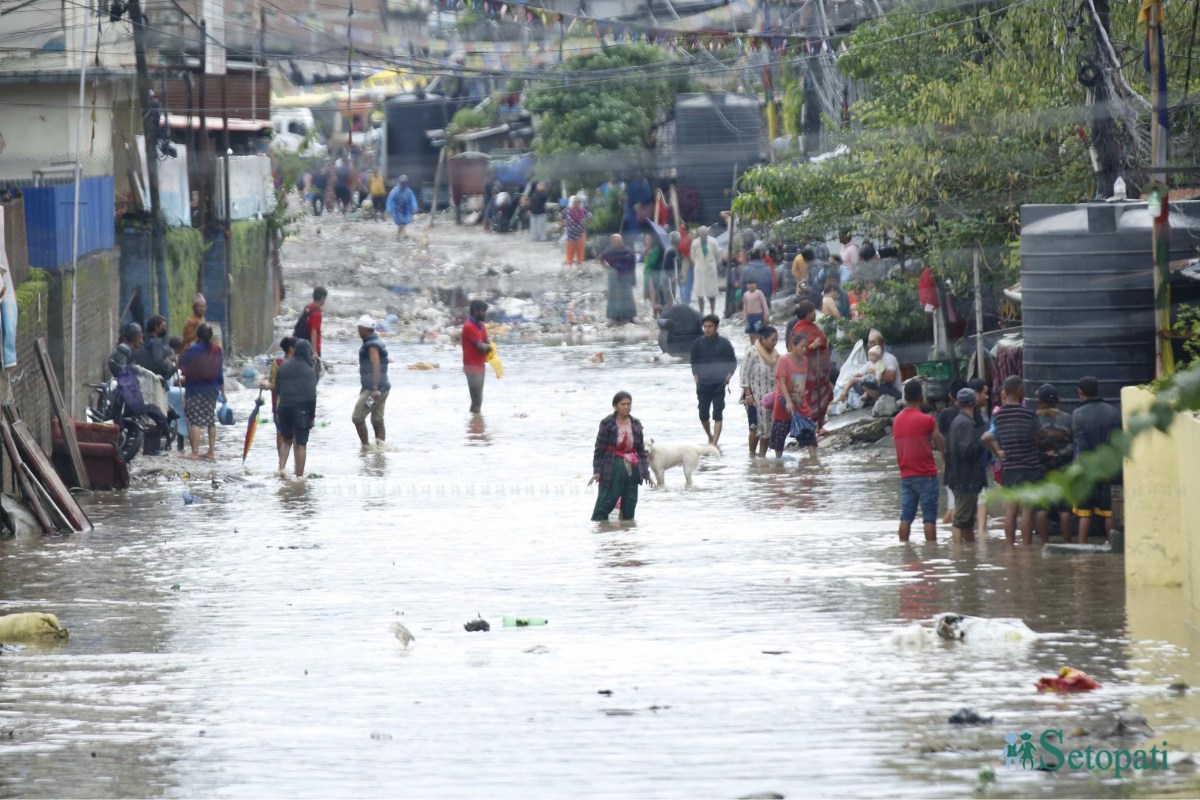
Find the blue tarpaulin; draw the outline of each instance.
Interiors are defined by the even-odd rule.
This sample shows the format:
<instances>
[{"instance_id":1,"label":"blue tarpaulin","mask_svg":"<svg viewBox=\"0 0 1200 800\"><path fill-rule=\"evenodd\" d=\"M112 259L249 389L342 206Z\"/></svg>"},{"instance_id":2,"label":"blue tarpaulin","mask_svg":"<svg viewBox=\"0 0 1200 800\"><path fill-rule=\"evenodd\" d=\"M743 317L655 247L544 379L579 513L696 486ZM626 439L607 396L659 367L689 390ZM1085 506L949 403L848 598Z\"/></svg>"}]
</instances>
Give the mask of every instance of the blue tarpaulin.
<instances>
[{"instance_id":1,"label":"blue tarpaulin","mask_svg":"<svg viewBox=\"0 0 1200 800\"><path fill-rule=\"evenodd\" d=\"M535 156L531 153L517 156L501 161L495 161L492 165L495 177L503 186L508 187L519 185L524 186L528 181L534 165Z\"/></svg>"}]
</instances>

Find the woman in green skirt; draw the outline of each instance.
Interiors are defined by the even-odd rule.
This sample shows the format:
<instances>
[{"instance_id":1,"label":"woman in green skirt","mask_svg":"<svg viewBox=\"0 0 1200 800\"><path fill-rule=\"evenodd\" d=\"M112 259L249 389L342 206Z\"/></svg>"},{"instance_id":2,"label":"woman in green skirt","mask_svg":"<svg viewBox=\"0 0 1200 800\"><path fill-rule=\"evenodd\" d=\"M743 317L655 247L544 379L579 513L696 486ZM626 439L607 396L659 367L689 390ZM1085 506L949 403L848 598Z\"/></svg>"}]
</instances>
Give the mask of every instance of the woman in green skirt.
<instances>
[{"instance_id":1,"label":"woman in green skirt","mask_svg":"<svg viewBox=\"0 0 1200 800\"><path fill-rule=\"evenodd\" d=\"M592 479L588 484L599 483L599 492L592 516L593 521L604 521L619 504L621 520L633 520L637 502L639 484L643 482L654 487L645 450L642 423L631 416L632 397L628 392L620 391L613 398L614 413L601 421L595 444Z\"/></svg>"}]
</instances>

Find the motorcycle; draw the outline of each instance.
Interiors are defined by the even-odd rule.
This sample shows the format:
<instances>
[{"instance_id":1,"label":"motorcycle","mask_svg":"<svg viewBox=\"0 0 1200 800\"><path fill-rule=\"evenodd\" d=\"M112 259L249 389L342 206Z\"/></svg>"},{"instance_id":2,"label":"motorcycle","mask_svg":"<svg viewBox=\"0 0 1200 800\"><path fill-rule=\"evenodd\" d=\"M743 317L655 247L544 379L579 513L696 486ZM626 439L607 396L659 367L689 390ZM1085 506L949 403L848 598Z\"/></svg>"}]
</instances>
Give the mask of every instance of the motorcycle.
<instances>
[{"instance_id":1,"label":"motorcycle","mask_svg":"<svg viewBox=\"0 0 1200 800\"><path fill-rule=\"evenodd\" d=\"M116 379L111 379L106 383L89 385L92 389L85 415L88 422L95 423L116 423L120 429L117 444L118 450L126 463L131 462L141 450L147 426L145 422L130 411L121 392Z\"/></svg>"}]
</instances>

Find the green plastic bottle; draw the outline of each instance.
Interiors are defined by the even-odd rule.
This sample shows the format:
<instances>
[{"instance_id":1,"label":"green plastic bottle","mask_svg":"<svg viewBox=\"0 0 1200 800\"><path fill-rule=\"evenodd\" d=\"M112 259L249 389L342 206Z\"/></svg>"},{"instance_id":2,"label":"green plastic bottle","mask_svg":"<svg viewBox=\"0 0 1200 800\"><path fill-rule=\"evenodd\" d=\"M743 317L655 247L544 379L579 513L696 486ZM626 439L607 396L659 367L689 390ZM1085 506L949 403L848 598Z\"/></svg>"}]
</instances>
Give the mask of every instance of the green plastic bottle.
<instances>
[{"instance_id":1,"label":"green plastic bottle","mask_svg":"<svg viewBox=\"0 0 1200 800\"><path fill-rule=\"evenodd\" d=\"M503 627L524 627L543 626L548 624L549 620L546 618L538 616L527 616L505 615L503 618Z\"/></svg>"}]
</instances>

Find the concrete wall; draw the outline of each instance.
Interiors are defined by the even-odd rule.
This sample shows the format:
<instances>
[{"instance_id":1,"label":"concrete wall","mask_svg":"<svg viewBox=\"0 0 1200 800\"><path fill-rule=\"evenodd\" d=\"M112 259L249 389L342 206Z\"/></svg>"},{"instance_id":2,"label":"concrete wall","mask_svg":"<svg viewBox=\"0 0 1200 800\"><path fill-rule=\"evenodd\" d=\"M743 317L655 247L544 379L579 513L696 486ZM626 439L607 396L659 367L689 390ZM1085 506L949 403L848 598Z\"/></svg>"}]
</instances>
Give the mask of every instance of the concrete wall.
<instances>
[{"instance_id":1,"label":"concrete wall","mask_svg":"<svg viewBox=\"0 0 1200 800\"><path fill-rule=\"evenodd\" d=\"M93 251L80 259L78 270L74 275L69 269L49 272L49 305L47 343L64 399L72 416L77 419L83 419L90 391L88 384L107 381L109 375L107 365L108 356L115 345L119 326L118 314L119 254L115 249ZM72 340L74 344L75 381L73 395L71 382ZM72 313L73 290L75 294L76 310L73 324ZM43 443L49 447L49 438Z\"/></svg>"},{"instance_id":2,"label":"concrete wall","mask_svg":"<svg viewBox=\"0 0 1200 800\"><path fill-rule=\"evenodd\" d=\"M69 82L31 83L22 84L6 83L3 88L5 103L0 109L0 128L5 140L4 158L0 160L0 179L30 179L33 170L50 165L50 161L72 161L76 149L78 86ZM88 83L85 90L82 162L84 176L113 175L113 104L121 88L112 82ZM95 120L91 119L93 103L95 107Z\"/></svg>"},{"instance_id":3,"label":"concrete wall","mask_svg":"<svg viewBox=\"0 0 1200 800\"><path fill-rule=\"evenodd\" d=\"M48 441L49 427L49 400L44 389L44 382L34 354L34 343L37 337L47 335L49 327L50 286L47 272L34 269L31 279L17 287L18 311L17 352L18 363L16 369L10 372L14 400L23 418L38 439Z\"/></svg>"},{"instance_id":4,"label":"concrete wall","mask_svg":"<svg viewBox=\"0 0 1200 800\"><path fill-rule=\"evenodd\" d=\"M231 269L233 289L229 311L232 316L232 339L235 351L250 355L268 351L274 338L274 317L278 312L272 275L267 223L259 221L245 220L232 223L232 258Z\"/></svg>"},{"instance_id":5,"label":"concrete wall","mask_svg":"<svg viewBox=\"0 0 1200 800\"><path fill-rule=\"evenodd\" d=\"M1196 475L1200 474L1200 420L1191 414L1180 414L1167 434L1155 432L1144 434L1137 439L1124 471L1125 519L1125 559L1127 586L1130 592L1148 587L1181 587L1185 603L1183 619L1194 628L1200 628L1200 518L1196 513ZM1150 406L1155 396L1141 387L1126 387L1122 392L1122 409L1126 419Z\"/></svg>"},{"instance_id":6,"label":"concrete wall","mask_svg":"<svg viewBox=\"0 0 1200 800\"><path fill-rule=\"evenodd\" d=\"M121 319L121 323L135 321L144 326L149 317L158 313L158 302L155 290L155 271L151 263L151 236L149 230L126 225L118 232L118 244L120 248L120 287L117 309L122 310L129 304L130 311ZM200 231L190 228L167 228L166 233L169 333L180 334L191 311L192 298L200 289L199 278L205 245ZM136 289L142 301L130 303Z\"/></svg>"},{"instance_id":7,"label":"concrete wall","mask_svg":"<svg viewBox=\"0 0 1200 800\"><path fill-rule=\"evenodd\" d=\"M47 389L35 355L35 341L44 336L64 399L73 418L83 419L91 383L107 380L107 358L115 342L118 274L118 255L115 250L95 251L80 259L78 273L67 270L51 272L35 270L32 278L17 287L19 314L17 342L18 346L18 367L12 371L13 397L23 419L48 453L51 445L50 422L52 413ZM77 311L75 319L75 390L72 395L70 378L72 330L72 286L77 288Z\"/></svg>"},{"instance_id":8,"label":"concrete wall","mask_svg":"<svg viewBox=\"0 0 1200 800\"><path fill-rule=\"evenodd\" d=\"M107 13L98 18L91 5L63 3L59 0L32 0L27 2L9 4L0 18L0 39L5 45L4 61L0 68L13 71L79 71L81 58L86 57L89 69L99 66L110 69L131 67L134 63L132 33L127 14L119 23L110 23ZM61 47L46 47L61 42ZM98 26L100 40L97 48Z\"/></svg>"},{"instance_id":9,"label":"concrete wall","mask_svg":"<svg viewBox=\"0 0 1200 800\"><path fill-rule=\"evenodd\" d=\"M168 294L171 333L180 333L190 313L192 296L199 290L204 294L208 303L207 318L222 327L224 348L228 349L232 332L233 350L250 355L266 352L274 337L274 317L279 311L266 222L253 220L233 222L231 249L232 302L228 303L225 288L225 243L223 233L217 230L202 238L201 232L190 228L171 228L167 234L168 266ZM148 259L149 236L145 231L131 230L120 233L121 263L119 310L123 308L136 286L148 287L153 281ZM144 291L144 318L156 313L157 305L152 292ZM227 326L227 313L233 313L232 324Z\"/></svg>"}]
</instances>

